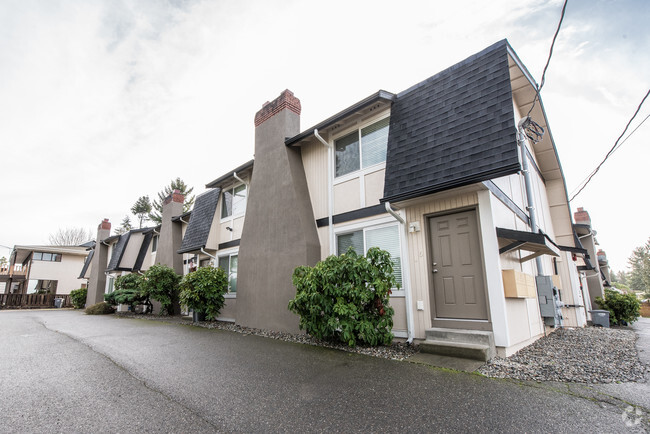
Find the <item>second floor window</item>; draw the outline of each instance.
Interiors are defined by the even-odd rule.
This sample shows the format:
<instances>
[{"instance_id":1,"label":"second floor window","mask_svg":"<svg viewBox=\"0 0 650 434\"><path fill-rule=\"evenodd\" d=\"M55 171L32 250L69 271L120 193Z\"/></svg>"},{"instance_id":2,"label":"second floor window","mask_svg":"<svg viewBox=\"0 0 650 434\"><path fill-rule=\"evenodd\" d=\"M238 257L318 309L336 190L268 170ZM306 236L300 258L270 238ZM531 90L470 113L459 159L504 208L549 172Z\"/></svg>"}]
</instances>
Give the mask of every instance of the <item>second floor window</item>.
<instances>
[{"instance_id":1,"label":"second floor window","mask_svg":"<svg viewBox=\"0 0 650 434\"><path fill-rule=\"evenodd\" d=\"M60 262L61 260L61 255L59 254L54 253L38 252L34 252L33 256L33 260L41 261Z\"/></svg>"},{"instance_id":2,"label":"second floor window","mask_svg":"<svg viewBox=\"0 0 650 434\"><path fill-rule=\"evenodd\" d=\"M245 185L240 185L223 191L222 196L222 200L221 219L225 218L244 214L246 207L246 197L247 193Z\"/></svg>"},{"instance_id":3,"label":"second floor window","mask_svg":"<svg viewBox=\"0 0 650 434\"><path fill-rule=\"evenodd\" d=\"M342 176L352 172L384 162L386 158L387 143L390 118L387 117L377 122L363 128L357 130L335 141L336 165L336 177Z\"/></svg>"}]
</instances>

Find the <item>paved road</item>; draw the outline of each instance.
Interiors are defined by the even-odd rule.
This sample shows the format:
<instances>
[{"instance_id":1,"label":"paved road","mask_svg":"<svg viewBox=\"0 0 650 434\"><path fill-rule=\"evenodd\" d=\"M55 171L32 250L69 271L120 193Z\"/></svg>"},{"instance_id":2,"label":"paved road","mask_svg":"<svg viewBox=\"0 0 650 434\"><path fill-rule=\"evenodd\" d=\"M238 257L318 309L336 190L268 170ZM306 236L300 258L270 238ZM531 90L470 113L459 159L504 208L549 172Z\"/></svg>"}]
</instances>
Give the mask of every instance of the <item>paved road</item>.
<instances>
[{"instance_id":1,"label":"paved road","mask_svg":"<svg viewBox=\"0 0 650 434\"><path fill-rule=\"evenodd\" d=\"M79 311L0 311L0 432L393 432L643 432L642 425L627 428L620 417L627 404L621 401L585 398L567 393L566 389L487 378L409 363L392 361L227 332L152 321L116 318L112 316L87 316Z\"/></svg>"}]
</instances>

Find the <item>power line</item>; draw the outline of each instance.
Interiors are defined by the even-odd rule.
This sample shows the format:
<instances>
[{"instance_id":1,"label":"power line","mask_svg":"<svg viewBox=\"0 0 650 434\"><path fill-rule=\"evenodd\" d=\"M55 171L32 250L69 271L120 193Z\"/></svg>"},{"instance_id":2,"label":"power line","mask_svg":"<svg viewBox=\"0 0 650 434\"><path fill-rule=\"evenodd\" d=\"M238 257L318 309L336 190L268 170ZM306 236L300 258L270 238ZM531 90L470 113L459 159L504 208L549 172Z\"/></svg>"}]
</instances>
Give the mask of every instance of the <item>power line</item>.
<instances>
[{"instance_id":1,"label":"power line","mask_svg":"<svg viewBox=\"0 0 650 434\"><path fill-rule=\"evenodd\" d=\"M530 116L533 109L538 98L542 88L545 82L545 75L550 63L553 52L554 45L555 43L564 18L568 0L565 0L561 13L561 16L557 28L555 32L549 52L548 58L545 66L543 70L542 77L531 107L528 112L526 116Z\"/></svg>"},{"instance_id":2,"label":"power line","mask_svg":"<svg viewBox=\"0 0 650 434\"><path fill-rule=\"evenodd\" d=\"M619 142L620 140L625 134L630 125L640 110L645 101L650 94L650 88L637 108L635 112L625 127L625 128L612 147L597 167L593 170L584 183L577 192L573 196L570 200L570 203L582 191L596 174L604 163L617 148L620 147ZM638 127L627 137L629 138L638 128ZM646 118L639 126L648 118ZM624 141L620 143L622 144Z\"/></svg>"},{"instance_id":3,"label":"power line","mask_svg":"<svg viewBox=\"0 0 650 434\"><path fill-rule=\"evenodd\" d=\"M650 119L650 114L645 117L629 135L617 145L611 153L610 156L619 149L643 124L649 117ZM582 186L587 180L590 176L594 174L597 170L595 169L581 181L578 185L572 192L572 194Z\"/></svg>"}]
</instances>

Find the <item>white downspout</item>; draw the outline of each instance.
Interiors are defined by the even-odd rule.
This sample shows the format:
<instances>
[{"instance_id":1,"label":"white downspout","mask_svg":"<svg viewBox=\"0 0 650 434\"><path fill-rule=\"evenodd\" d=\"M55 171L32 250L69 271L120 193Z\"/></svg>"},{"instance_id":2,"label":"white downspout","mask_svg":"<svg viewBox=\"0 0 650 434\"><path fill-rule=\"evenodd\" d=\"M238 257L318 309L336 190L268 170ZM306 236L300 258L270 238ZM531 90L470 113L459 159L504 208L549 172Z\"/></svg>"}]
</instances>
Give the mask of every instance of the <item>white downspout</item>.
<instances>
[{"instance_id":1,"label":"white downspout","mask_svg":"<svg viewBox=\"0 0 650 434\"><path fill-rule=\"evenodd\" d=\"M329 247L329 255L335 255L334 246L335 244L333 226L333 187L332 164L334 147L320 136L317 129L314 129L314 135L322 144L328 148L327 167L327 172L328 178L327 182L328 198L328 213Z\"/></svg>"},{"instance_id":2,"label":"white downspout","mask_svg":"<svg viewBox=\"0 0 650 434\"><path fill-rule=\"evenodd\" d=\"M407 341L410 345L414 338L413 334L414 326L414 321L412 311L411 296L410 279L408 279L409 274L407 269L406 271L404 266L402 272L402 277L406 276L408 278L403 279L403 283L408 282L408 284L404 285L407 322ZM389 213L399 222L402 229L404 243L407 243L408 231L404 218L395 212L388 201L385 204L385 210ZM404 251L402 248L402 255L404 255ZM404 264L403 260L402 264Z\"/></svg>"},{"instance_id":3,"label":"white downspout","mask_svg":"<svg viewBox=\"0 0 650 434\"><path fill-rule=\"evenodd\" d=\"M203 247L201 247L200 252L213 259L215 265L217 265L217 257L214 256L205 251Z\"/></svg>"}]
</instances>

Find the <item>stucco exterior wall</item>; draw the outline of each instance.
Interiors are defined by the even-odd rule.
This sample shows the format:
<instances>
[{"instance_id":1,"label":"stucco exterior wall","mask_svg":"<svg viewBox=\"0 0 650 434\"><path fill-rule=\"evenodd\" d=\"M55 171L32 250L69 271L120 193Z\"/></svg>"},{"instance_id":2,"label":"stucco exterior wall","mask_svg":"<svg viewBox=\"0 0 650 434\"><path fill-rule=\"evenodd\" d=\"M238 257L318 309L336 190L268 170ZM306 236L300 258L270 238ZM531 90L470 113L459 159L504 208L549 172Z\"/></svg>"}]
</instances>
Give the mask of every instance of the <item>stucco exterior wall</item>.
<instances>
[{"instance_id":1,"label":"stucco exterior wall","mask_svg":"<svg viewBox=\"0 0 650 434\"><path fill-rule=\"evenodd\" d=\"M61 262L39 261L32 261L29 280L54 280L58 281L56 294L69 294L71 290L79 289L84 282L78 278L80 272L83 267L85 256L80 256L63 254L61 257Z\"/></svg>"}]
</instances>

